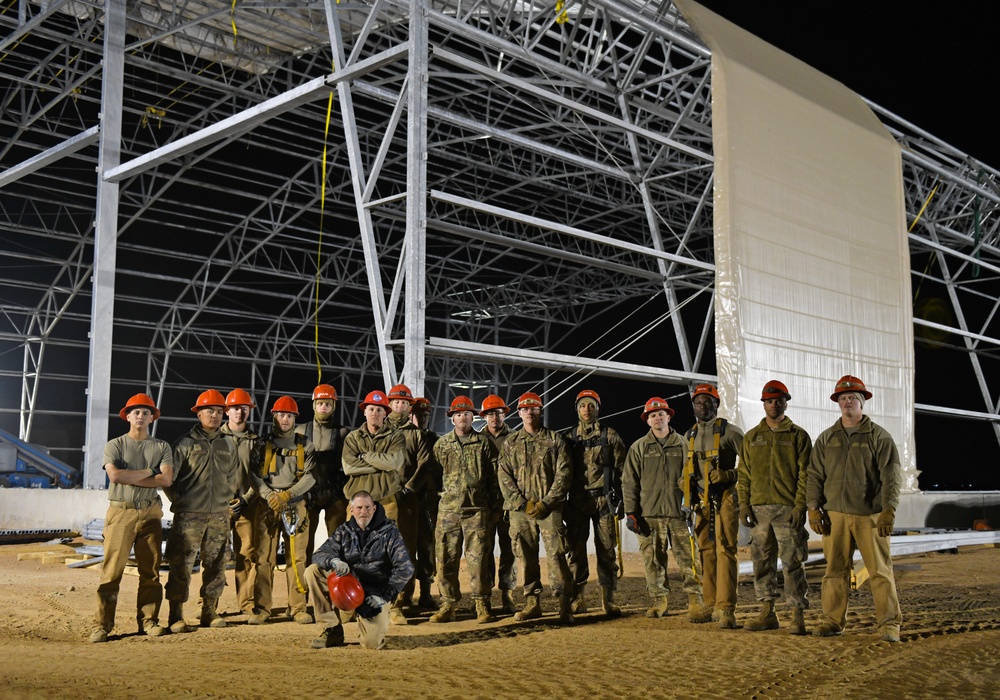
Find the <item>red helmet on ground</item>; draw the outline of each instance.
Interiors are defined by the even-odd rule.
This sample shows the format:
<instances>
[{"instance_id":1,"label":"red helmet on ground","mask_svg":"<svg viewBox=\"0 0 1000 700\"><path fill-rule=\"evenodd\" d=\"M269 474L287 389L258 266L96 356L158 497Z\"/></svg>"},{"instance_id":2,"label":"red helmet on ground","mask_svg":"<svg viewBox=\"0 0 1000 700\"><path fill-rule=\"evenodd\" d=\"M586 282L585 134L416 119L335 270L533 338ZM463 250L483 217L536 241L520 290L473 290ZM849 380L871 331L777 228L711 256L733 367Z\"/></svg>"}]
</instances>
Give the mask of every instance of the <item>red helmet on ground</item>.
<instances>
[{"instance_id":1,"label":"red helmet on ground","mask_svg":"<svg viewBox=\"0 0 1000 700\"><path fill-rule=\"evenodd\" d=\"M705 383L697 384L691 396L692 401L697 396L701 394L706 394L716 399L716 401L722 401L715 386Z\"/></svg>"},{"instance_id":2,"label":"red helmet on ground","mask_svg":"<svg viewBox=\"0 0 1000 700\"><path fill-rule=\"evenodd\" d=\"M786 386L782 382L775 380L771 380L765 384L762 390L761 401L778 398L783 398L787 401L792 399Z\"/></svg>"},{"instance_id":3,"label":"red helmet on ground","mask_svg":"<svg viewBox=\"0 0 1000 700\"><path fill-rule=\"evenodd\" d=\"M430 412L432 409L431 402L426 397L416 397L413 402L412 407L412 412Z\"/></svg>"},{"instance_id":4,"label":"red helmet on ground","mask_svg":"<svg viewBox=\"0 0 1000 700\"><path fill-rule=\"evenodd\" d=\"M332 572L328 575L327 585L331 602L338 610L354 611L363 603L365 596L364 590L358 578L352 573L341 575Z\"/></svg>"},{"instance_id":5,"label":"red helmet on ground","mask_svg":"<svg viewBox=\"0 0 1000 700\"><path fill-rule=\"evenodd\" d=\"M863 381L856 377L849 375L844 375L836 384L835 389L831 397L831 401L838 402L838 395L842 393L853 392L859 393L867 400L872 398L872 393L868 391Z\"/></svg>"},{"instance_id":6,"label":"red helmet on ground","mask_svg":"<svg viewBox=\"0 0 1000 700\"><path fill-rule=\"evenodd\" d=\"M363 410L369 405L379 406L383 407L386 411L390 411L389 400L383 392L379 391L373 391L368 393L360 405L360 409Z\"/></svg>"},{"instance_id":7,"label":"red helmet on ground","mask_svg":"<svg viewBox=\"0 0 1000 700\"><path fill-rule=\"evenodd\" d=\"M244 405L254 408L255 404L250 394L241 388L237 388L232 390L225 398L225 404L226 408L237 406Z\"/></svg>"},{"instance_id":8,"label":"red helmet on ground","mask_svg":"<svg viewBox=\"0 0 1000 700\"><path fill-rule=\"evenodd\" d=\"M197 413L201 410L208 407L214 407L225 408L225 397L217 390L212 389L204 391L200 394L195 405L191 408L192 412Z\"/></svg>"},{"instance_id":9,"label":"red helmet on ground","mask_svg":"<svg viewBox=\"0 0 1000 700\"><path fill-rule=\"evenodd\" d=\"M525 408L543 408L543 403L539 395L533 392L526 392L519 397L517 407L518 409Z\"/></svg>"},{"instance_id":10,"label":"red helmet on ground","mask_svg":"<svg viewBox=\"0 0 1000 700\"><path fill-rule=\"evenodd\" d=\"M314 401L324 399L334 401L338 400L337 393L334 387L328 384L321 384L316 386L312 393L312 400Z\"/></svg>"},{"instance_id":11,"label":"red helmet on ground","mask_svg":"<svg viewBox=\"0 0 1000 700\"><path fill-rule=\"evenodd\" d=\"M283 412L298 415L299 411L297 403L291 396L280 396L275 402L271 409L271 413Z\"/></svg>"},{"instance_id":12,"label":"red helmet on ground","mask_svg":"<svg viewBox=\"0 0 1000 700\"><path fill-rule=\"evenodd\" d=\"M489 394L483 401L481 405L480 416L484 416L488 412L500 409L507 413L508 409L503 399L497 395L493 394Z\"/></svg>"},{"instance_id":13,"label":"red helmet on ground","mask_svg":"<svg viewBox=\"0 0 1000 700\"><path fill-rule=\"evenodd\" d=\"M475 406L471 398L461 395L455 398L451 403L450 408L446 415L450 417L459 412L467 411L475 413Z\"/></svg>"},{"instance_id":14,"label":"red helmet on ground","mask_svg":"<svg viewBox=\"0 0 1000 700\"><path fill-rule=\"evenodd\" d=\"M668 402L662 398L658 397L653 397L646 402L640 419L645 422L649 414L661 410L666 411L671 418L675 415L675 411L669 407Z\"/></svg>"},{"instance_id":15,"label":"red helmet on ground","mask_svg":"<svg viewBox=\"0 0 1000 700\"><path fill-rule=\"evenodd\" d=\"M412 393L407 385L399 384L394 386L389 390L388 395L389 401L396 400L404 400L411 404L415 401Z\"/></svg>"},{"instance_id":16,"label":"red helmet on ground","mask_svg":"<svg viewBox=\"0 0 1000 700\"><path fill-rule=\"evenodd\" d=\"M127 420L127 415L133 408L142 407L148 408L152 412L154 421L160 417L160 412L155 406L153 399L145 393L139 393L130 397L119 413L120 417L124 420Z\"/></svg>"},{"instance_id":17,"label":"red helmet on ground","mask_svg":"<svg viewBox=\"0 0 1000 700\"><path fill-rule=\"evenodd\" d=\"M589 390L584 390L579 393L576 398L575 403L577 405L584 399L589 398L595 401L598 407L602 406L601 405L601 401L599 395L595 391L587 389Z\"/></svg>"}]
</instances>

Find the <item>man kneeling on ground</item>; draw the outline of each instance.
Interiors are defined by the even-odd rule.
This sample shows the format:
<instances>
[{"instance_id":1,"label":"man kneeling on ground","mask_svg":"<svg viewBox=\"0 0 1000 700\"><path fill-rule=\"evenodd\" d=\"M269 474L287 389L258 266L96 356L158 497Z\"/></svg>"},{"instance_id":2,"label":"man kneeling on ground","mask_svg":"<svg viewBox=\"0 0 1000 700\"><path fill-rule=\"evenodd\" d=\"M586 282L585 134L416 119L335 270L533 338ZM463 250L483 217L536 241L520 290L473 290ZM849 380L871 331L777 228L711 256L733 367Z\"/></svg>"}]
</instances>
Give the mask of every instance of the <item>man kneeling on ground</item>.
<instances>
[{"instance_id":1,"label":"man kneeling on ground","mask_svg":"<svg viewBox=\"0 0 1000 700\"><path fill-rule=\"evenodd\" d=\"M338 528L313 555L313 563L305 572L317 623L327 625L322 634L312 642L313 649L339 646L344 643L344 634L338 610L331 604L326 579L331 571L341 575L351 572L359 579L365 593L364 601L355 611L361 647L373 649L383 648L389 621L389 605L414 574L414 567L396 524L386 517L384 508L366 491L359 491L351 497L350 507L352 517Z\"/></svg>"}]
</instances>

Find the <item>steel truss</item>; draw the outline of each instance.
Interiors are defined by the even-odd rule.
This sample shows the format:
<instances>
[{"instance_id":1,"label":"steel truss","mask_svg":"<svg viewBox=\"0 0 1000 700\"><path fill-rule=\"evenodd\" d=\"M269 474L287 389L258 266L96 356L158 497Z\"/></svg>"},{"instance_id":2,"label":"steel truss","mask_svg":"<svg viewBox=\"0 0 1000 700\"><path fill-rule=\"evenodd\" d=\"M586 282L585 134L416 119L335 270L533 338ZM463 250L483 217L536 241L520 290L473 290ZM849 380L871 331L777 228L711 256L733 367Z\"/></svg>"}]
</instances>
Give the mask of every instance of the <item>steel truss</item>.
<instances>
[{"instance_id":1,"label":"steel truss","mask_svg":"<svg viewBox=\"0 0 1000 700\"><path fill-rule=\"evenodd\" d=\"M4 0L0 16L0 252L6 273L0 281L1 412L18 417L21 438L71 433L59 446L70 451L85 432L86 486L101 485L101 449L118 403L140 388L157 396L168 424L204 386L252 388L263 408L279 394L304 395L319 376L338 385L344 422L353 422L353 405L368 390L403 380L441 406L459 386L479 397L545 384L555 373L580 372L682 385L714 376L710 53L668 1L586 0L557 7L553 2L424 0L312 1ZM940 300L937 315L918 314L918 337L966 356L981 396L949 397L949 405L919 404L922 412L1000 421L996 372L999 247L997 172L872 104L902 146L915 290ZM584 351L565 342L599 317L591 336L613 327ZM637 360L631 346L652 340L659 351Z\"/></svg>"}]
</instances>

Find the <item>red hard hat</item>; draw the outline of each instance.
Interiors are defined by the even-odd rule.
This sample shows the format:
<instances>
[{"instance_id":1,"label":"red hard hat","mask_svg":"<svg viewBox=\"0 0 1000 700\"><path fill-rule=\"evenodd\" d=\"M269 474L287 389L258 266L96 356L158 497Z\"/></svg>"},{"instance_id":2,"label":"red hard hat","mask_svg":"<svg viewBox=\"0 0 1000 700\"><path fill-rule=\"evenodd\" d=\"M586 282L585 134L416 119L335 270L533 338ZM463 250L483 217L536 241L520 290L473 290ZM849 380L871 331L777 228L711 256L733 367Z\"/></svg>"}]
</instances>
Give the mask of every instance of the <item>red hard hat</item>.
<instances>
[{"instance_id":1,"label":"red hard hat","mask_svg":"<svg viewBox=\"0 0 1000 700\"><path fill-rule=\"evenodd\" d=\"M669 407L668 402L662 398L658 397L653 397L646 402L641 416L641 420L645 421L650 413L661 410L666 411L671 418L675 415L675 411Z\"/></svg>"},{"instance_id":2,"label":"red hard hat","mask_svg":"<svg viewBox=\"0 0 1000 700\"><path fill-rule=\"evenodd\" d=\"M706 394L713 397L718 401L721 400L716 387L710 384L704 383L696 385L696 386L691 396L692 401L697 396L701 394Z\"/></svg>"},{"instance_id":3,"label":"red hard hat","mask_svg":"<svg viewBox=\"0 0 1000 700\"><path fill-rule=\"evenodd\" d=\"M786 386L782 382L775 380L771 380L765 384L762 390L761 401L783 397L786 401L791 399L791 397Z\"/></svg>"},{"instance_id":4,"label":"red hard hat","mask_svg":"<svg viewBox=\"0 0 1000 700\"><path fill-rule=\"evenodd\" d=\"M341 575L331 572L327 579L327 585L331 602L337 609L347 611L354 611L362 604L365 598L365 592L358 578L352 573Z\"/></svg>"},{"instance_id":5,"label":"red hard hat","mask_svg":"<svg viewBox=\"0 0 1000 700\"><path fill-rule=\"evenodd\" d=\"M456 413L464 411L475 412L475 406L471 398L461 395L455 398L451 403L450 408L446 414L449 418Z\"/></svg>"},{"instance_id":6,"label":"red hard hat","mask_svg":"<svg viewBox=\"0 0 1000 700\"><path fill-rule=\"evenodd\" d=\"M313 401L324 399L333 401L337 401L337 393L334 387L328 384L320 384L313 389L312 398Z\"/></svg>"},{"instance_id":7,"label":"red hard hat","mask_svg":"<svg viewBox=\"0 0 1000 700\"><path fill-rule=\"evenodd\" d=\"M225 401L225 405L227 408L236 406L245 405L254 408L255 404L250 394L241 388L237 388L232 390L226 397Z\"/></svg>"},{"instance_id":8,"label":"red hard hat","mask_svg":"<svg viewBox=\"0 0 1000 700\"><path fill-rule=\"evenodd\" d=\"M364 410L367 405L381 406L388 411L390 410L389 401L385 394L379 391L374 391L367 394L365 398L360 405L360 409Z\"/></svg>"},{"instance_id":9,"label":"red hard hat","mask_svg":"<svg viewBox=\"0 0 1000 700\"><path fill-rule=\"evenodd\" d=\"M197 413L204 408L217 406L221 408L225 408L225 399L219 391L214 389L204 391L200 394L195 405L191 408L192 412Z\"/></svg>"},{"instance_id":10,"label":"red hard hat","mask_svg":"<svg viewBox=\"0 0 1000 700\"><path fill-rule=\"evenodd\" d=\"M577 396L575 402L577 405L583 398L592 398L597 404L599 408L601 404L600 396L594 391L587 389L580 392Z\"/></svg>"},{"instance_id":11,"label":"red hard hat","mask_svg":"<svg viewBox=\"0 0 1000 700\"><path fill-rule=\"evenodd\" d=\"M832 401L837 402L839 393L856 392L861 394L867 400L872 398L872 393L867 390L865 385L859 378L849 375L844 375L836 384L834 392L831 396Z\"/></svg>"},{"instance_id":12,"label":"red hard hat","mask_svg":"<svg viewBox=\"0 0 1000 700\"><path fill-rule=\"evenodd\" d=\"M388 393L388 397L389 401L400 399L405 400L411 404L413 403L414 398L410 389L405 385L399 384L392 387Z\"/></svg>"},{"instance_id":13,"label":"red hard hat","mask_svg":"<svg viewBox=\"0 0 1000 700\"><path fill-rule=\"evenodd\" d=\"M518 409L525 408L543 408L543 403L539 395L533 392L526 392L519 397L517 407Z\"/></svg>"},{"instance_id":14,"label":"red hard hat","mask_svg":"<svg viewBox=\"0 0 1000 700\"><path fill-rule=\"evenodd\" d=\"M493 394L489 394L483 401L481 405L480 416L484 416L488 412L500 409L506 412L508 409L503 399L497 395Z\"/></svg>"},{"instance_id":15,"label":"red hard hat","mask_svg":"<svg viewBox=\"0 0 1000 700\"><path fill-rule=\"evenodd\" d=\"M416 397L413 402L412 409L413 412L430 412L432 408L431 402L426 397Z\"/></svg>"},{"instance_id":16,"label":"red hard hat","mask_svg":"<svg viewBox=\"0 0 1000 700\"><path fill-rule=\"evenodd\" d=\"M127 420L127 415L131 409L138 407L143 407L148 408L152 412L154 421L160 417L160 412L156 407L152 398L146 394L142 393L138 393L127 400L124 408L122 408L119 414L123 420Z\"/></svg>"},{"instance_id":17,"label":"red hard hat","mask_svg":"<svg viewBox=\"0 0 1000 700\"><path fill-rule=\"evenodd\" d=\"M275 402L271 410L271 413L284 412L298 415L299 411L296 400L289 396L280 396Z\"/></svg>"}]
</instances>

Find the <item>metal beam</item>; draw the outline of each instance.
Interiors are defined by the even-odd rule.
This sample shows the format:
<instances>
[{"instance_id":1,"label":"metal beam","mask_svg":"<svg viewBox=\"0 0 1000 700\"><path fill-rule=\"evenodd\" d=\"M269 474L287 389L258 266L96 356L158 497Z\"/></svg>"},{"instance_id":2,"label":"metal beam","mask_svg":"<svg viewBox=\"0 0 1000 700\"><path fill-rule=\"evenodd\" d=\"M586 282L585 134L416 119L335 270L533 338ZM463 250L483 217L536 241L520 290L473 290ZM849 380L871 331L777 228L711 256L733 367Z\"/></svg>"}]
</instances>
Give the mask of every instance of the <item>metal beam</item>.
<instances>
[{"instance_id":1,"label":"metal beam","mask_svg":"<svg viewBox=\"0 0 1000 700\"><path fill-rule=\"evenodd\" d=\"M0 172L0 188L64 158L98 141L99 137L99 126L96 125L76 135L59 144L48 149L18 164Z\"/></svg>"}]
</instances>

